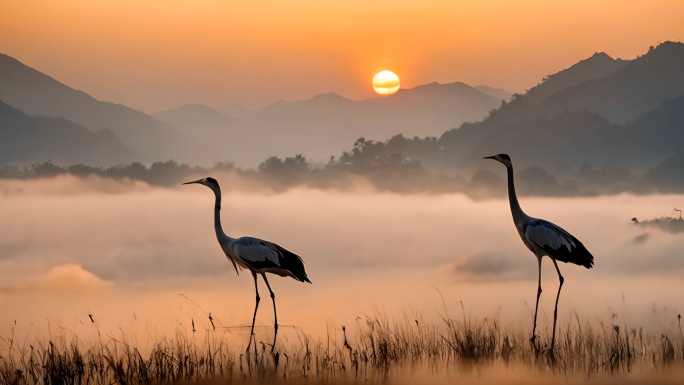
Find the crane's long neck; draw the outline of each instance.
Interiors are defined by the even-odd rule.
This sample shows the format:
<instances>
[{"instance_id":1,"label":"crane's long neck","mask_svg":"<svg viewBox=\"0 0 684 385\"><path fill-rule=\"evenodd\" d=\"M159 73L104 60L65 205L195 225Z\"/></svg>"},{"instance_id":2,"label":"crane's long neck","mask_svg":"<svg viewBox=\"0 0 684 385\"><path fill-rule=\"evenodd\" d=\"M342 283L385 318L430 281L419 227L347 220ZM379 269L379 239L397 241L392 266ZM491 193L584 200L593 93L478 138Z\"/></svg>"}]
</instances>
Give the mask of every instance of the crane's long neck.
<instances>
[{"instance_id":1,"label":"crane's long neck","mask_svg":"<svg viewBox=\"0 0 684 385\"><path fill-rule=\"evenodd\" d=\"M517 195L515 189L513 168L512 165L506 165L507 170L508 192L509 202L511 210L514 219L524 217L527 215L523 211L518 201Z\"/></svg>"},{"instance_id":2,"label":"crane's long neck","mask_svg":"<svg viewBox=\"0 0 684 385\"><path fill-rule=\"evenodd\" d=\"M215 195L214 220L215 231L217 239L226 256L231 262L234 267L237 274L239 275L238 267L236 263L235 258L229 251L229 244L234 239L225 234L222 228L220 215L221 205L221 189L217 186L211 188Z\"/></svg>"},{"instance_id":3,"label":"crane's long neck","mask_svg":"<svg viewBox=\"0 0 684 385\"><path fill-rule=\"evenodd\" d=\"M212 188L213 193L214 191L215 196L214 219L214 223L216 235L220 243L224 239L228 238L224 232L222 228L220 215L221 205L221 193L220 189L216 188Z\"/></svg>"}]
</instances>

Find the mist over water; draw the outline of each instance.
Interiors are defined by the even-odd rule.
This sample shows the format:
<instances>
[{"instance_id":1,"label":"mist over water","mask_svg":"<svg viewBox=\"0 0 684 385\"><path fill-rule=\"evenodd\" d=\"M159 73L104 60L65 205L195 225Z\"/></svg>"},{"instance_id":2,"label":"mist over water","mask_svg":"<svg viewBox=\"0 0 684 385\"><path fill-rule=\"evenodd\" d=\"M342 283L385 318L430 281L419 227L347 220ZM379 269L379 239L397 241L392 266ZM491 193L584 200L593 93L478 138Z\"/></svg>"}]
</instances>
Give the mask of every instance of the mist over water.
<instances>
[{"instance_id":1,"label":"mist over water","mask_svg":"<svg viewBox=\"0 0 684 385\"><path fill-rule=\"evenodd\" d=\"M43 334L56 325L78 333L90 327L89 312L101 330L140 329L144 331L189 330L190 319L200 328L208 328L208 311L223 326L249 325L254 305L253 280L246 270L237 275L216 242L213 227L213 194L204 186L194 185L165 189L136 182L64 176L51 179L28 181L0 180L0 309L0 330L27 335ZM369 191L347 192L296 189L281 193L223 192L222 217L224 231L234 237L249 235L273 241L303 257L312 285L274 276L270 281L277 299L279 320L286 339L292 325L318 336L341 324L352 325L366 314L380 313L396 317L436 318L445 313L452 317L463 314L498 317L531 324L536 288L536 258L523 246L513 226L507 200L474 201L462 194L428 195L402 195ZM684 200L684 196L673 195L592 197L588 198L520 198L526 213L555 222L578 237L595 256L595 266L591 271L575 265L558 264L566 280L559 305L559 322L572 322L576 313L584 320L617 316L617 320L655 326L670 325L684 306L682 242L684 235L633 225L629 219L666 216ZM559 280L549 260L543 260L543 292L540 307L540 326L548 330ZM264 334L272 324L272 308L266 287L260 282L261 303L257 323ZM248 331L238 328L231 332L247 341Z\"/></svg>"}]
</instances>

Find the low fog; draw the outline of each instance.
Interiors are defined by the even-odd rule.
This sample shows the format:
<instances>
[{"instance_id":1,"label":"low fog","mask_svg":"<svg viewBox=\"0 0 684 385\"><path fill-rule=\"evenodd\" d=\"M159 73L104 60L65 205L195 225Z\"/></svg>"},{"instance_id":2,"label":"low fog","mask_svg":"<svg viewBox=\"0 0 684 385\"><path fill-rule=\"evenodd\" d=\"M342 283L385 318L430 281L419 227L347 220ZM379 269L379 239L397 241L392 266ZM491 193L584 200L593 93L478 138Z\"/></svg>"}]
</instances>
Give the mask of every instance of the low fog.
<instances>
[{"instance_id":1,"label":"low fog","mask_svg":"<svg viewBox=\"0 0 684 385\"><path fill-rule=\"evenodd\" d=\"M253 280L247 270L237 276L217 244L212 227L213 195L205 186L193 185L162 188L136 182L62 176L50 179L26 181L0 180L0 306L0 334L15 328L26 333L42 333L46 325L56 324L75 329L90 323L89 312L103 328L126 327L133 319L154 328L181 327L190 319L207 328L206 316L209 311L223 325L248 325L254 302ZM333 325L358 323L357 318L374 312L432 318L447 312L452 317L462 312L461 303L467 314L500 316L531 323L536 287L536 259L522 244L514 228L506 199L475 201L462 194L433 195L380 193L366 189L353 192L296 189L281 193L224 192L222 216L224 231L234 237L249 235L273 241L303 257L312 286L276 276L270 280L278 301L279 319L283 325L295 325L313 333ZM559 320L570 323L577 311L584 320L618 315L639 322L668 322L655 314L677 314L684 306L682 276L684 269L681 247L684 235L633 224L630 217L649 218L666 216L684 200L682 195L619 196L580 198L520 198L524 210L530 215L553 221L578 237L596 257L594 269L558 263L566 279L559 307ZM547 328L559 282L553 266L547 258L543 263L543 289L540 322ZM264 327L272 324L272 311L266 287L259 283L263 301L256 323Z\"/></svg>"}]
</instances>

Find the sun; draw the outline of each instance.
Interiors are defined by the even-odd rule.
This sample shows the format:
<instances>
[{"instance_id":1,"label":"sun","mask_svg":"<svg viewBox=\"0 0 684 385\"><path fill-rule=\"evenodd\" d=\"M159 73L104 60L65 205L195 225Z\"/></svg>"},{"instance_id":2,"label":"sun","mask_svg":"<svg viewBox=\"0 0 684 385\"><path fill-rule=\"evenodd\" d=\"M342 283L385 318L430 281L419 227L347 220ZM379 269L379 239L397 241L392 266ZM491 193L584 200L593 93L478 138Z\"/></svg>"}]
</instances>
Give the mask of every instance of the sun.
<instances>
[{"instance_id":1,"label":"sun","mask_svg":"<svg viewBox=\"0 0 684 385\"><path fill-rule=\"evenodd\" d=\"M400 80L398 76L394 73L388 70L384 70L377 73L373 78L372 82L375 92L381 95L390 95L395 93L399 90L400 86Z\"/></svg>"}]
</instances>

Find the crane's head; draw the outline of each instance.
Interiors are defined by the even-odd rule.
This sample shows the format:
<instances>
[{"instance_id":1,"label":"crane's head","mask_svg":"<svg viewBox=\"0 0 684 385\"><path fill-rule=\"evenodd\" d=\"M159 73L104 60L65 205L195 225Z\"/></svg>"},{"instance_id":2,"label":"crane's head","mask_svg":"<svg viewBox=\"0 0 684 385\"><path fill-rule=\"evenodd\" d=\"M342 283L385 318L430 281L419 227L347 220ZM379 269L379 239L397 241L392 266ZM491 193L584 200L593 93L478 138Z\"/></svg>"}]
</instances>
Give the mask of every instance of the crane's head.
<instances>
[{"instance_id":1,"label":"crane's head","mask_svg":"<svg viewBox=\"0 0 684 385\"><path fill-rule=\"evenodd\" d=\"M497 155L485 157L482 159L493 159L507 166L512 166L512 162L510 157L506 154L499 154Z\"/></svg>"},{"instance_id":2,"label":"crane's head","mask_svg":"<svg viewBox=\"0 0 684 385\"><path fill-rule=\"evenodd\" d=\"M200 184L208 187L212 189L212 190L217 189L219 189L219 185L215 178L209 177L193 181L183 183L183 185L192 184Z\"/></svg>"}]
</instances>

